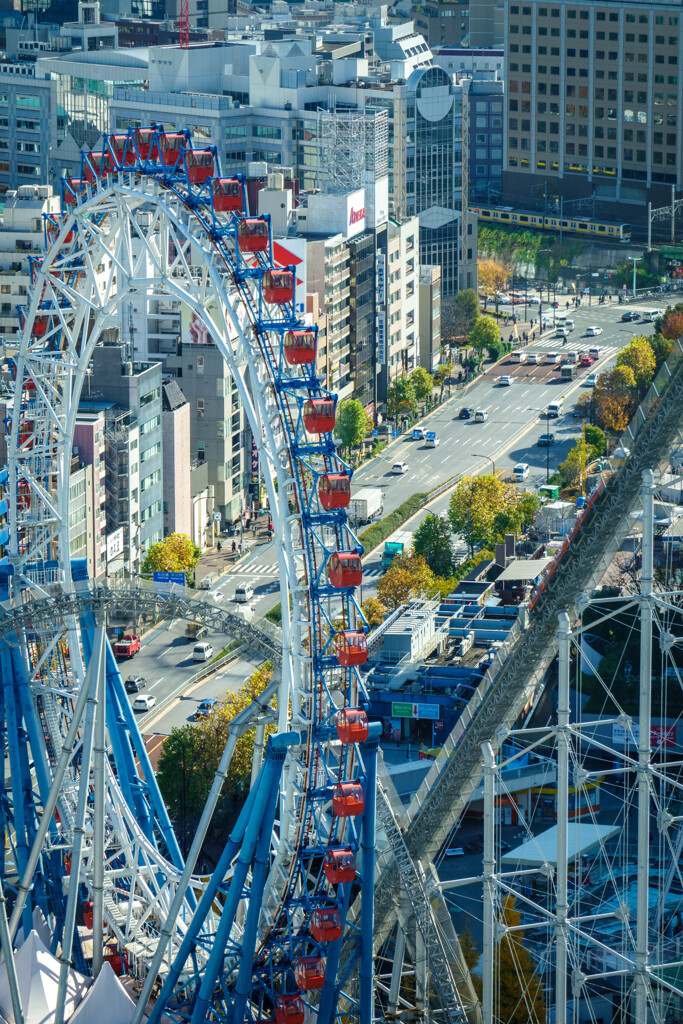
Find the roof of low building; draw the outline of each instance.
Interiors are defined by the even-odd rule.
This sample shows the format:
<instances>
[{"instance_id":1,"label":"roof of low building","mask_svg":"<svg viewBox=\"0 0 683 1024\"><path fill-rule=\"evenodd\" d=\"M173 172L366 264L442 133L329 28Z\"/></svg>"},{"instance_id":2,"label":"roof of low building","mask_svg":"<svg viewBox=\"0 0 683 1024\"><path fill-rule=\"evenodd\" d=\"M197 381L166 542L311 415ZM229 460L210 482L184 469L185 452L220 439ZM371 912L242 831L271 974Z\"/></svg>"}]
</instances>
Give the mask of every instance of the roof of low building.
<instances>
[{"instance_id":1,"label":"roof of low building","mask_svg":"<svg viewBox=\"0 0 683 1024\"><path fill-rule=\"evenodd\" d=\"M526 581L530 581L535 579L542 574L542 573L553 560L550 556L541 558L525 560L515 560L505 568L498 578L497 582Z\"/></svg>"}]
</instances>

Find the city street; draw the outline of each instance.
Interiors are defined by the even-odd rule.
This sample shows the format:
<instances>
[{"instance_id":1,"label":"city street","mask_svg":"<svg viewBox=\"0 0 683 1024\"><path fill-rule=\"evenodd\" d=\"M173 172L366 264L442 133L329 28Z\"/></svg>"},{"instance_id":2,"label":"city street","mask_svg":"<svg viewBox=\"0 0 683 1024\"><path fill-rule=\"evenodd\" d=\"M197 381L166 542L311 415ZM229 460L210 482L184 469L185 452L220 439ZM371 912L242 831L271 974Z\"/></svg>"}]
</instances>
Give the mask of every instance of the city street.
<instances>
[{"instance_id":1,"label":"city street","mask_svg":"<svg viewBox=\"0 0 683 1024\"><path fill-rule=\"evenodd\" d=\"M494 467L508 474L517 462L528 462L531 474L520 487L535 491L564 458L580 432L580 421L572 416L573 406L585 389L582 381L592 372L599 372L613 363L619 350L636 334L652 334L653 324L620 322L624 307L592 306L571 312L576 327L565 344L551 332L524 349L528 353L584 351L597 345L601 351L600 361L589 369L582 369L574 382L561 383L559 369L544 361L537 365L502 363L485 373L456 399L443 405L427 418L424 425L438 434L440 445L430 450L407 434L393 442L386 451L354 473L354 491L363 486L380 486L383 491L385 516L416 492L432 490L457 475L490 471ZM185 622L176 622L151 640L131 662L120 664L123 677L138 674L146 678L148 687L142 692L155 694L159 702L182 688L202 664L192 661L192 645L184 638ZM214 584L213 591L198 591L207 600L214 600L213 593L220 591L220 601L233 611L241 607L234 602L235 587L249 582L255 591L251 603L256 621L281 600L274 543L257 546ZM241 659L199 684L156 722L155 711L139 716L142 728L151 720L155 732L168 733L172 727L188 722L201 700L240 686L259 662ZM535 444L548 425L543 415L549 401L566 398L562 416L549 422L557 441L548 449ZM363 598L369 596L380 574L381 546L365 561ZM423 509L406 525L412 532L429 512L446 512L450 496L448 490ZM461 407L486 410L489 420L484 423L458 419ZM225 635L209 633L206 637L217 655L230 641ZM400 460L409 466L404 475L392 475L391 464ZM594 338L584 335L588 325L602 326L604 333ZM505 373L515 378L510 388L501 386L498 379ZM455 541L456 554L465 554L464 543Z\"/></svg>"}]
</instances>

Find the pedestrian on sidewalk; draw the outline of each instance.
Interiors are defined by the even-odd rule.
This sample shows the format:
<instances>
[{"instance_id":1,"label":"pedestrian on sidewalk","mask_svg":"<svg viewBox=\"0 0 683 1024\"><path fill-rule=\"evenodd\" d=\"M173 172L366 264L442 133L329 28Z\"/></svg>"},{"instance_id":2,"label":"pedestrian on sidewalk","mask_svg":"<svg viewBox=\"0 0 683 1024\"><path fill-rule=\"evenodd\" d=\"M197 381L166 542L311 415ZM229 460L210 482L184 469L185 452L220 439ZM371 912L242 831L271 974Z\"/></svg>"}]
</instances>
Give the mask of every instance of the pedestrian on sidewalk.
<instances>
[{"instance_id":1,"label":"pedestrian on sidewalk","mask_svg":"<svg viewBox=\"0 0 683 1024\"><path fill-rule=\"evenodd\" d=\"M235 553L237 546L236 542L234 539L232 542L232 552Z\"/></svg>"},{"instance_id":2,"label":"pedestrian on sidewalk","mask_svg":"<svg viewBox=\"0 0 683 1024\"><path fill-rule=\"evenodd\" d=\"M217 545L217 549L218 553L220 553L222 549L222 545L220 541L218 541Z\"/></svg>"}]
</instances>

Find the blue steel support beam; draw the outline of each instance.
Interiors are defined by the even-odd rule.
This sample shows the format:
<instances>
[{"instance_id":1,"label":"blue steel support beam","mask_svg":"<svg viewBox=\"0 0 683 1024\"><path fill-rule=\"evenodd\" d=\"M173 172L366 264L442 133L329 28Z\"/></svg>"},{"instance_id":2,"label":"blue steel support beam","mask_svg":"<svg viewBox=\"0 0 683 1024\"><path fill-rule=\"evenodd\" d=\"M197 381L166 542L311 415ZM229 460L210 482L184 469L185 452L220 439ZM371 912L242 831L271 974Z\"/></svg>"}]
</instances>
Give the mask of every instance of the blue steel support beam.
<instances>
[{"instance_id":1,"label":"blue steel support beam","mask_svg":"<svg viewBox=\"0 0 683 1024\"><path fill-rule=\"evenodd\" d=\"M338 976L339 965L344 939L343 933L341 938L329 943L326 960L325 973L325 980L318 1010L318 1024L331 1024L335 1015L339 991ZM352 883L339 884L340 909L342 917L343 928L345 928Z\"/></svg>"},{"instance_id":2,"label":"blue steel support beam","mask_svg":"<svg viewBox=\"0 0 683 1024\"><path fill-rule=\"evenodd\" d=\"M229 838L189 925L180 947L149 1018L148 1024L158 1024L170 999L187 960L191 954L201 927L211 911L218 889L222 883L233 859L237 853L244 838L247 826L254 816L257 800L263 799L264 788L268 786L268 780L274 770L278 781L285 754L281 755L278 747L274 748L271 741L282 737L271 737L266 749L265 759L255 784L250 791ZM285 734L288 738L288 746L293 740L291 734Z\"/></svg>"},{"instance_id":3,"label":"blue steel support beam","mask_svg":"<svg viewBox=\"0 0 683 1024\"><path fill-rule=\"evenodd\" d=\"M24 780L19 745L18 726L14 696L14 677L10 650L6 648L0 652L0 671L2 682L7 728L8 751L12 784L12 812L14 831L17 874L23 877L28 859L28 848L25 815L25 802L26 790L30 788L30 779ZM27 936L32 926L31 908L27 901L23 909L22 922L24 932Z\"/></svg>"},{"instance_id":4,"label":"blue steel support beam","mask_svg":"<svg viewBox=\"0 0 683 1024\"><path fill-rule=\"evenodd\" d=\"M369 728L369 735L362 748L366 776L361 848L362 860L361 903L360 984L360 1024L373 1024L373 978L374 974L373 951L374 923L374 885L376 842L375 830L376 822L377 755L381 726L379 722L372 722Z\"/></svg>"},{"instance_id":5,"label":"blue steel support beam","mask_svg":"<svg viewBox=\"0 0 683 1024\"><path fill-rule=\"evenodd\" d=\"M249 867L253 859L260 829L272 826L275 813L277 792L282 765L289 745L300 738L295 734L288 733L270 737L262 770L263 777L255 803L254 810L246 829L214 940L212 950L206 965L191 1019L191 1024L205 1024L214 987L223 963L226 945L231 933L239 903L242 897Z\"/></svg>"}]
</instances>

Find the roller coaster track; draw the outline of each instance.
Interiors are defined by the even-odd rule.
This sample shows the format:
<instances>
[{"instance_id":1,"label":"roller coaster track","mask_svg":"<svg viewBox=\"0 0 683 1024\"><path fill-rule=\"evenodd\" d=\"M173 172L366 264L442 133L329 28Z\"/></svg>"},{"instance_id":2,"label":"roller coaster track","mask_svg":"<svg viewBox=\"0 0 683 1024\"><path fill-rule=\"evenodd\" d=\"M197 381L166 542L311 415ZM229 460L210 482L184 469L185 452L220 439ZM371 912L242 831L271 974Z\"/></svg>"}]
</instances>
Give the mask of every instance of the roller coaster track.
<instances>
[{"instance_id":1,"label":"roller coaster track","mask_svg":"<svg viewBox=\"0 0 683 1024\"><path fill-rule=\"evenodd\" d=\"M30 627L36 630L53 628L56 618L65 621L70 616L102 610L111 613L132 616L144 613L163 618L177 618L200 622L208 627L249 645L252 651L279 665L282 659L281 630L267 622L251 623L238 614L232 613L197 597L196 592L177 588L177 592L162 594L146 590L134 581L120 581L106 584L94 582L86 589L68 593L55 586L54 592L42 599L35 599L29 604L4 602L0 604L0 637L6 638L16 632Z\"/></svg>"},{"instance_id":2,"label":"roller coaster track","mask_svg":"<svg viewBox=\"0 0 683 1024\"><path fill-rule=\"evenodd\" d=\"M628 515L639 495L643 470L659 466L674 441L683 419L683 338L679 340L660 371L621 441L630 449L630 457L597 495L581 522L581 526L535 603L527 630L521 632L506 661L498 669L464 733L447 758L438 759L407 812L403 825L403 842L414 862L434 859L483 776L482 744L488 742L496 749L536 688L540 668L554 655L558 613L574 606L580 597L599 580L629 529ZM395 859L384 858L378 866L375 894L375 943L381 943L389 934L396 916L396 894L401 884L401 873Z\"/></svg>"}]
</instances>

